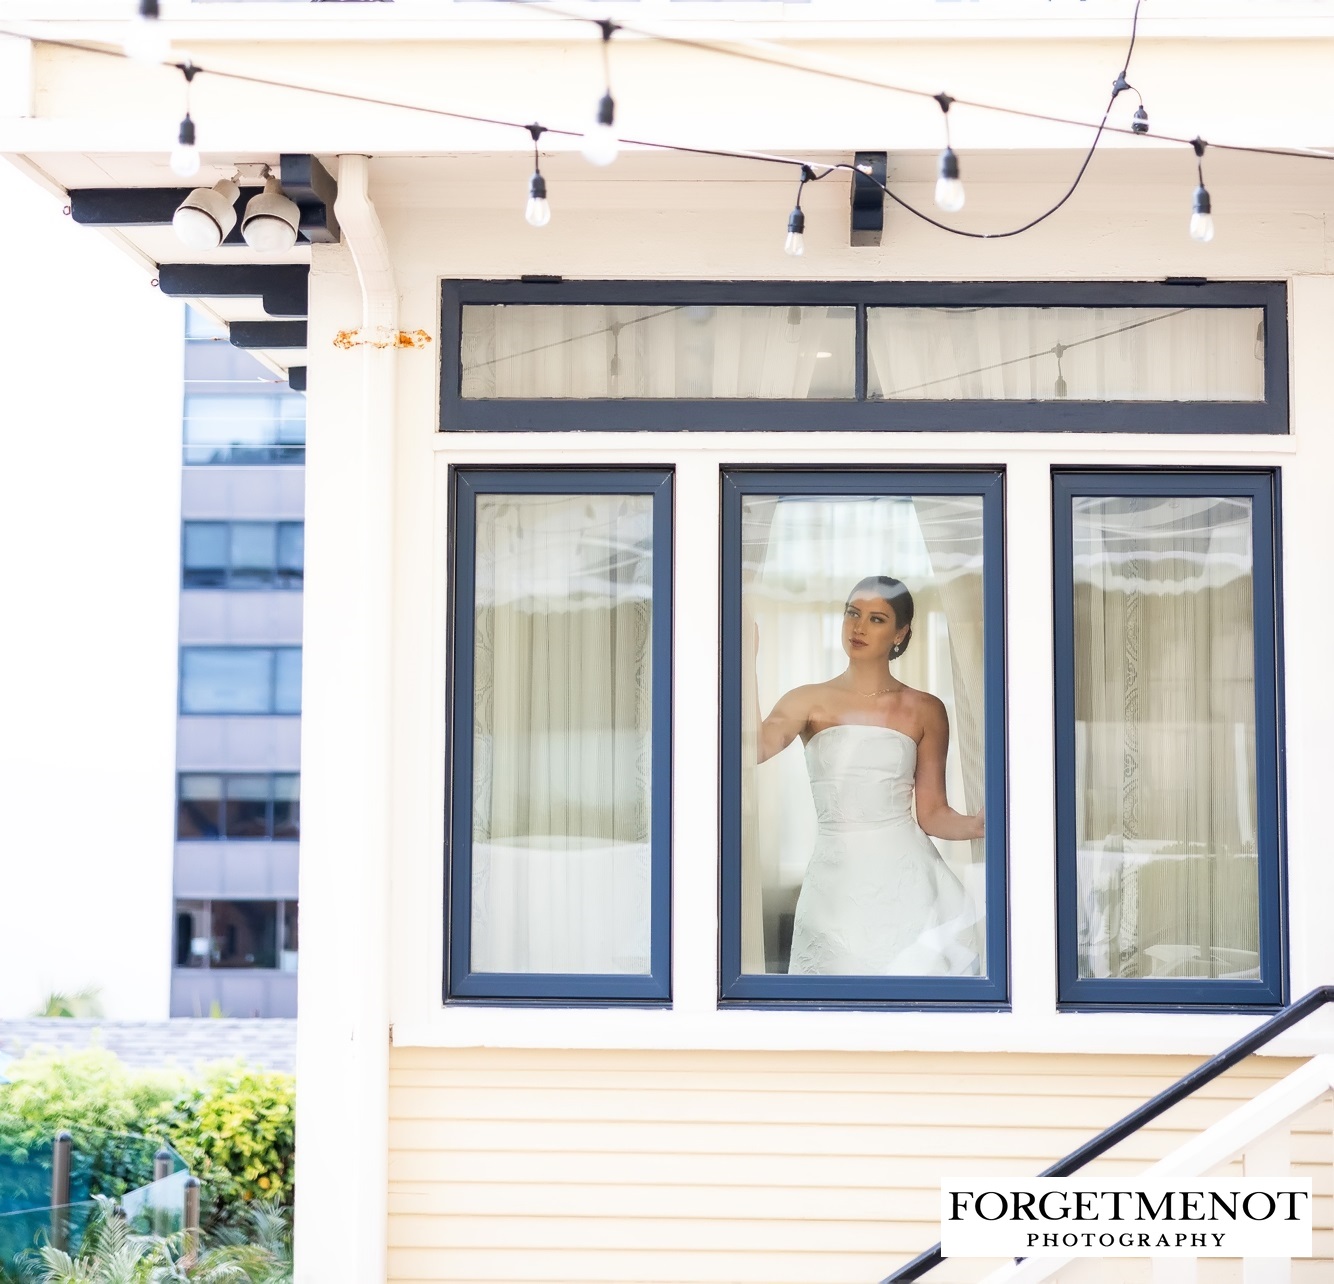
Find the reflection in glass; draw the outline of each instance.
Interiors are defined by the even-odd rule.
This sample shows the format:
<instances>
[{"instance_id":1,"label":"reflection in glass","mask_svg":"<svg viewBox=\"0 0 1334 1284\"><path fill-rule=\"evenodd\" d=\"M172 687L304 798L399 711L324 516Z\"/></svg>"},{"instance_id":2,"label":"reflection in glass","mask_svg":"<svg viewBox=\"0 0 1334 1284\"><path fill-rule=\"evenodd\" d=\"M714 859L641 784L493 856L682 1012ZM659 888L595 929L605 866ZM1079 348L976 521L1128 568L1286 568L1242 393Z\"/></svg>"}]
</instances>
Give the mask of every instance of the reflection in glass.
<instances>
[{"instance_id":1,"label":"reflection in glass","mask_svg":"<svg viewBox=\"0 0 1334 1284\"><path fill-rule=\"evenodd\" d=\"M650 971L649 899L652 498L647 495L481 495L477 496L471 965L482 972L646 974Z\"/></svg>"},{"instance_id":2,"label":"reflection in glass","mask_svg":"<svg viewBox=\"0 0 1334 1284\"><path fill-rule=\"evenodd\" d=\"M225 831L227 838L263 838L268 836L268 815L270 779L267 775L231 775L226 780Z\"/></svg>"},{"instance_id":3,"label":"reflection in glass","mask_svg":"<svg viewBox=\"0 0 1334 1284\"><path fill-rule=\"evenodd\" d=\"M183 714L250 714L271 712L273 651L269 649L233 647L182 647L181 652L181 684L180 709Z\"/></svg>"},{"instance_id":4,"label":"reflection in glass","mask_svg":"<svg viewBox=\"0 0 1334 1284\"><path fill-rule=\"evenodd\" d=\"M1076 497L1073 514L1079 973L1081 977L1259 977L1259 937L1254 633L1253 629L1251 501L1242 497Z\"/></svg>"},{"instance_id":5,"label":"reflection in glass","mask_svg":"<svg viewBox=\"0 0 1334 1284\"><path fill-rule=\"evenodd\" d=\"M274 803L272 837L276 839L295 839L299 837L299 794L300 778L297 774L273 776Z\"/></svg>"},{"instance_id":6,"label":"reflection in glass","mask_svg":"<svg viewBox=\"0 0 1334 1284\"><path fill-rule=\"evenodd\" d=\"M221 587L226 583L228 560L228 523L188 521L184 523L183 572L183 586L189 588Z\"/></svg>"},{"instance_id":7,"label":"reflection in glass","mask_svg":"<svg viewBox=\"0 0 1334 1284\"><path fill-rule=\"evenodd\" d=\"M177 834L180 839L217 839L222 833L222 779L220 775L180 775L179 783Z\"/></svg>"},{"instance_id":8,"label":"reflection in glass","mask_svg":"<svg viewBox=\"0 0 1334 1284\"><path fill-rule=\"evenodd\" d=\"M275 680L273 712L281 714L299 714L301 707L302 654L301 648L280 648L276 651L275 664Z\"/></svg>"},{"instance_id":9,"label":"reflection in glass","mask_svg":"<svg viewBox=\"0 0 1334 1284\"><path fill-rule=\"evenodd\" d=\"M855 311L852 307L794 306L469 305L463 308L462 395L466 398L663 398L851 399L855 394Z\"/></svg>"},{"instance_id":10,"label":"reflection in glass","mask_svg":"<svg viewBox=\"0 0 1334 1284\"><path fill-rule=\"evenodd\" d=\"M1263 310L1258 308L934 308L868 308L868 396L873 398L946 400L1225 401L1258 402L1264 399Z\"/></svg>"},{"instance_id":11,"label":"reflection in glass","mask_svg":"<svg viewBox=\"0 0 1334 1284\"><path fill-rule=\"evenodd\" d=\"M751 694L742 720L742 971L842 975L976 975L985 973L984 945L982 497L981 496L752 497L742 501L743 690ZM951 839L928 839L923 828ZM893 578L864 585L868 576Z\"/></svg>"}]
</instances>

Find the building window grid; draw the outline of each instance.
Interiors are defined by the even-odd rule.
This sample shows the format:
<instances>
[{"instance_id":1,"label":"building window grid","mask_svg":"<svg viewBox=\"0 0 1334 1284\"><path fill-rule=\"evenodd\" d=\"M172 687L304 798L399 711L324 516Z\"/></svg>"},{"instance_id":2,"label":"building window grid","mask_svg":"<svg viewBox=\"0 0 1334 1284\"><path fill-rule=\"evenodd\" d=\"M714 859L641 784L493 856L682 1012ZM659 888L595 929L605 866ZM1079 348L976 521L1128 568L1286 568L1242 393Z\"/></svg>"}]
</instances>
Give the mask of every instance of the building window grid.
<instances>
[{"instance_id":1,"label":"building window grid","mask_svg":"<svg viewBox=\"0 0 1334 1284\"><path fill-rule=\"evenodd\" d=\"M299 773L183 772L178 775L177 796L177 839L185 841L299 840Z\"/></svg>"},{"instance_id":2,"label":"building window grid","mask_svg":"<svg viewBox=\"0 0 1334 1284\"><path fill-rule=\"evenodd\" d=\"M229 900L224 897L204 900L184 899L176 901L173 961L175 967L195 971L239 971L243 970L295 972L299 945L298 922L298 902L294 900ZM242 943L236 930L238 925L254 928L257 940ZM251 952L241 950L244 943L256 946ZM240 954L241 962L233 961Z\"/></svg>"},{"instance_id":3,"label":"building window grid","mask_svg":"<svg viewBox=\"0 0 1334 1284\"><path fill-rule=\"evenodd\" d=\"M304 521L220 521L188 520L183 523L182 568L182 589L256 590L261 589L300 590L303 586L304 554Z\"/></svg>"}]
</instances>

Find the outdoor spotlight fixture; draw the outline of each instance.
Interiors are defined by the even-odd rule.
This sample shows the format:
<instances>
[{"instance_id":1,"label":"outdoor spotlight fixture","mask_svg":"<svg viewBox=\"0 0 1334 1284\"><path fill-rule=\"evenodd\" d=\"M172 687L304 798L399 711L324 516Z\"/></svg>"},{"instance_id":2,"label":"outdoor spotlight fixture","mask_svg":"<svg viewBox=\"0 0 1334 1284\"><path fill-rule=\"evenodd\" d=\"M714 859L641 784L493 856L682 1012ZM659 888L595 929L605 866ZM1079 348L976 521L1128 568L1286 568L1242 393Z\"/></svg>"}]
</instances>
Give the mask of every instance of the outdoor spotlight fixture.
<instances>
[{"instance_id":1,"label":"outdoor spotlight fixture","mask_svg":"<svg viewBox=\"0 0 1334 1284\"><path fill-rule=\"evenodd\" d=\"M296 243L300 219L298 205L283 194L278 179L266 169L263 189L247 203L241 222L242 236L249 247L260 252L281 252L291 249Z\"/></svg>"},{"instance_id":2,"label":"outdoor spotlight fixture","mask_svg":"<svg viewBox=\"0 0 1334 1284\"><path fill-rule=\"evenodd\" d=\"M173 215L172 224L177 236L187 247L197 250L209 250L220 246L236 224L237 218L234 206L241 190L234 179L223 179L210 188L198 188L190 192Z\"/></svg>"}]
</instances>

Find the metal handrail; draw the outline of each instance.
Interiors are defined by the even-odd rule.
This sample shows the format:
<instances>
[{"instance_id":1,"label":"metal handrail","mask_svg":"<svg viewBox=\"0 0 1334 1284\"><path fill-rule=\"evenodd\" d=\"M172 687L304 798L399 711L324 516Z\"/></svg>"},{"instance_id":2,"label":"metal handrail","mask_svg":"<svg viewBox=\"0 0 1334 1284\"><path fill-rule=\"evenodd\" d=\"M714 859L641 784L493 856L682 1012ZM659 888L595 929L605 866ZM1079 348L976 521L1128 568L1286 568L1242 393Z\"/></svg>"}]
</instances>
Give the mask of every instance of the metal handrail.
<instances>
[{"instance_id":1,"label":"metal handrail","mask_svg":"<svg viewBox=\"0 0 1334 1284\"><path fill-rule=\"evenodd\" d=\"M1284 1031L1334 999L1333 985L1316 988L1210 1059L1042 1172L1040 1177L1064 1177L1076 1171L1114 1146L1205 1084L1220 1076ZM933 1247L923 1252L882 1280L879 1284L905 1284L918 1279L945 1260L938 1241Z\"/></svg>"}]
</instances>

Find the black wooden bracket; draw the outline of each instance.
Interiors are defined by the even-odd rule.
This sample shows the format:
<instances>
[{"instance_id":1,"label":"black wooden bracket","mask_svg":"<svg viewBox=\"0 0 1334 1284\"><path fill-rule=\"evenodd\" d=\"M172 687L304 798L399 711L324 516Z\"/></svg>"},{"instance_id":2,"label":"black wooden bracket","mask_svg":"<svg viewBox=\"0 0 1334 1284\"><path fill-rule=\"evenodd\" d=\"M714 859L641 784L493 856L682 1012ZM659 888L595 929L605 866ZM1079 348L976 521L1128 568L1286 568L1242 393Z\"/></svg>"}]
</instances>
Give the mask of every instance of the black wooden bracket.
<instances>
[{"instance_id":1,"label":"black wooden bracket","mask_svg":"<svg viewBox=\"0 0 1334 1284\"><path fill-rule=\"evenodd\" d=\"M293 366L288 368L288 381L291 391L307 392L307 366Z\"/></svg>"},{"instance_id":2,"label":"black wooden bracket","mask_svg":"<svg viewBox=\"0 0 1334 1284\"><path fill-rule=\"evenodd\" d=\"M303 320L308 316L308 265L209 264L161 264L158 269L158 285L165 295L184 298L259 297L265 312L270 317Z\"/></svg>"},{"instance_id":3,"label":"black wooden bracket","mask_svg":"<svg viewBox=\"0 0 1334 1284\"><path fill-rule=\"evenodd\" d=\"M285 194L297 204L301 212L300 233L311 243L337 243L340 238L340 230L334 211L338 184L317 158L308 154L283 154L280 159L280 184Z\"/></svg>"},{"instance_id":4,"label":"black wooden bracket","mask_svg":"<svg viewBox=\"0 0 1334 1284\"><path fill-rule=\"evenodd\" d=\"M850 245L854 247L880 246L884 222L884 198L883 185L887 180L887 152L858 152L854 156L855 169L851 192ZM862 166L869 166L870 174L862 173Z\"/></svg>"},{"instance_id":5,"label":"black wooden bracket","mask_svg":"<svg viewBox=\"0 0 1334 1284\"><path fill-rule=\"evenodd\" d=\"M234 347L245 350L264 349L298 349L307 347L307 321L274 320L270 321L236 321L229 323L229 340Z\"/></svg>"}]
</instances>

